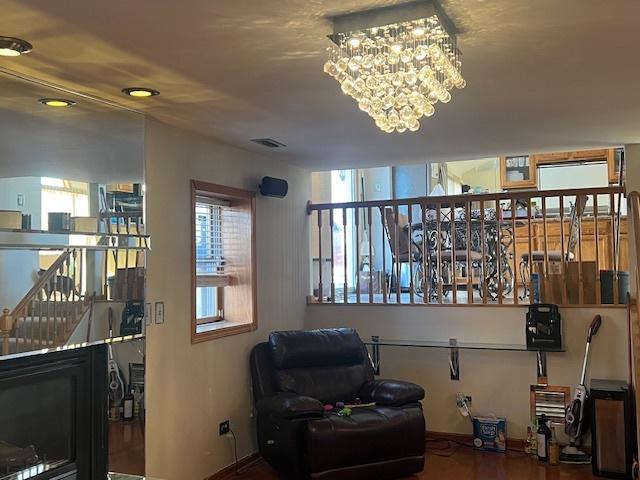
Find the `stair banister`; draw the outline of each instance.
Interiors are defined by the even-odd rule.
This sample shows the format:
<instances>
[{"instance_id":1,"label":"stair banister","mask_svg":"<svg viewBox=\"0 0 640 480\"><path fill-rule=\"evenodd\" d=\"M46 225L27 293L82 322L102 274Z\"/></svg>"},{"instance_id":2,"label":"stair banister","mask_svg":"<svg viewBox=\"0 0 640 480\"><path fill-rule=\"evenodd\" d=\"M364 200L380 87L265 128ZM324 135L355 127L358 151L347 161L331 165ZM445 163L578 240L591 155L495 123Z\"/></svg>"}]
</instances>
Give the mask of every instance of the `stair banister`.
<instances>
[{"instance_id":1,"label":"stair banister","mask_svg":"<svg viewBox=\"0 0 640 480\"><path fill-rule=\"evenodd\" d=\"M13 326L12 321L9 310L6 307L0 317L0 336L2 340L2 344L1 355L9 355L9 337Z\"/></svg>"}]
</instances>

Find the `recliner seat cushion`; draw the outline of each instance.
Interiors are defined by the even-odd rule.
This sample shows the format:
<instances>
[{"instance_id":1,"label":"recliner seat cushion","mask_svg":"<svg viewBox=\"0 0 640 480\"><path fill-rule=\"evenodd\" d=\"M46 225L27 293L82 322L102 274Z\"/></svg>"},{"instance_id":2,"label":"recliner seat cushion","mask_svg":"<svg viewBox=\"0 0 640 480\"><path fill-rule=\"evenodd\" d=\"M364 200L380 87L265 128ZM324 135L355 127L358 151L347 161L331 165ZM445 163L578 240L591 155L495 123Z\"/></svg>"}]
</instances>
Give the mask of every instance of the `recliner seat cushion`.
<instances>
[{"instance_id":1,"label":"recliner seat cushion","mask_svg":"<svg viewBox=\"0 0 640 480\"><path fill-rule=\"evenodd\" d=\"M352 466L423 455L425 447L425 422L420 406L401 408L377 406L354 408L351 416L341 417L334 413L330 413L323 418L310 420L308 424L308 458L311 474Z\"/></svg>"}]
</instances>

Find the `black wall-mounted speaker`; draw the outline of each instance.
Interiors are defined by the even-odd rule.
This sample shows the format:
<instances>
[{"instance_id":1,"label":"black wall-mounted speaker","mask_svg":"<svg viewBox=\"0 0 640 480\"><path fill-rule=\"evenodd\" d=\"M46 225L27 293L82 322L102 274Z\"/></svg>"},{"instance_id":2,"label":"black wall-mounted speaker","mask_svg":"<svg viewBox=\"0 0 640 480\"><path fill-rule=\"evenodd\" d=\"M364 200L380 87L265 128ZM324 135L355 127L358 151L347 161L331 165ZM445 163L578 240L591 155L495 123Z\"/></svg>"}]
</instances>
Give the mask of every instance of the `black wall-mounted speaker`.
<instances>
[{"instance_id":1,"label":"black wall-mounted speaker","mask_svg":"<svg viewBox=\"0 0 640 480\"><path fill-rule=\"evenodd\" d=\"M287 195L288 191L288 185L287 180L270 177L263 177L263 178L259 187L260 193L265 196L277 197L278 198L283 198Z\"/></svg>"}]
</instances>

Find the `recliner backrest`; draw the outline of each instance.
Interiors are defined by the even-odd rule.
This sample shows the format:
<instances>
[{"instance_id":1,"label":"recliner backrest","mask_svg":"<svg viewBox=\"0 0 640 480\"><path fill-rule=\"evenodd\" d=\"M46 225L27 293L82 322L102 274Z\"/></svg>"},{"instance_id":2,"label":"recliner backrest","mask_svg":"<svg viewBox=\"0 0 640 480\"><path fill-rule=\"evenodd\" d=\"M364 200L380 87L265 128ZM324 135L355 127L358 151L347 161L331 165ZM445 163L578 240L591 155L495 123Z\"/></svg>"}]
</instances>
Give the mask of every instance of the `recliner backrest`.
<instances>
[{"instance_id":1,"label":"recliner backrest","mask_svg":"<svg viewBox=\"0 0 640 480\"><path fill-rule=\"evenodd\" d=\"M369 360L366 348L355 330L344 328L302 331L272 332L269 338L269 343L274 371L273 379L276 390L310 396L324 403L334 403L338 401L350 402L355 399L361 387L365 382L373 379L373 370Z\"/></svg>"}]
</instances>

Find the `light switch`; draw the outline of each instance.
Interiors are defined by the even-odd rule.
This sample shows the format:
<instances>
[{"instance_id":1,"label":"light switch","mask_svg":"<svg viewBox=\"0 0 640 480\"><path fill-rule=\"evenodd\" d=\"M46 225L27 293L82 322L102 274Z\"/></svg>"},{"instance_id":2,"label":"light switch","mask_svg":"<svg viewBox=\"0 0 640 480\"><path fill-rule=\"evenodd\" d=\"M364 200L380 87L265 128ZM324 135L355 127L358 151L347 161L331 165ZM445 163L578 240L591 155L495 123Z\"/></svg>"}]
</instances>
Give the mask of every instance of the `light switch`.
<instances>
[{"instance_id":1,"label":"light switch","mask_svg":"<svg viewBox=\"0 0 640 480\"><path fill-rule=\"evenodd\" d=\"M20 206L24 206L24 194L17 194L17 205Z\"/></svg>"},{"instance_id":2,"label":"light switch","mask_svg":"<svg viewBox=\"0 0 640 480\"><path fill-rule=\"evenodd\" d=\"M145 303L145 314L144 312L145 318L145 325L149 326L150 325L152 324L152 307L151 303Z\"/></svg>"},{"instance_id":3,"label":"light switch","mask_svg":"<svg viewBox=\"0 0 640 480\"><path fill-rule=\"evenodd\" d=\"M156 302L155 305L155 322L156 324L160 324L164 323L164 302Z\"/></svg>"}]
</instances>

